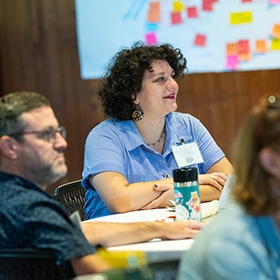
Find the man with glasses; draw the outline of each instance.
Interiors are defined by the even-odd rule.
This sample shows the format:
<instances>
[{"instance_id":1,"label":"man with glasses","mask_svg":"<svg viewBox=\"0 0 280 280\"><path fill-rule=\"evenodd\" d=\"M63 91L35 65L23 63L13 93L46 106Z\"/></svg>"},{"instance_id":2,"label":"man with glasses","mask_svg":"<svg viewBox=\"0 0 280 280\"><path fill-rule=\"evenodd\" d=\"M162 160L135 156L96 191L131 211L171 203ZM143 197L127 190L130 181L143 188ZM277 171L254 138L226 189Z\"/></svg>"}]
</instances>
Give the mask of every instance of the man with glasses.
<instances>
[{"instance_id":1,"label":"man with glasses","mask_svg":"<svg viewBox=\"0 0 280 280\"><path fill-rule=\"evenodd\" d=\"M65 175L67 171L63 151L67 146L66 140L62 137L65 133L65 129L60 127L47 99L41 95L30 92L19 92L3 96L0 100L0 186L1 190L0 207L1 222L0 227L0 248L48 248L54 251L59 261L63 262L70 260L76 275L93 273L108 268L94 253L93 247L89 246L79 227L75 227L58 203L57 203L48 195L44 191L48 185L56 181Z\"/></svg>"},{"instance_id":2,"label":"man with glasses","mask_svg":"<svg viewBox=\"0 0 280 280\"><path fill-rule=\"evenodd\" d=\"M31 92L17 92L0 97L0 186L1 190L0 203L0 248L48 248L53 250L60 262L70 260L76 275L95 273L108 269L108 265L94 254L94 249L85 238L79 226L72 222L61 205L44 191L48 185L63 177L67 171L63 152L67 145L65 138L66 134L65 128L60 126L48 101L44 96ZM193 221L181 221L172 224L160 222L121 224L113 223L84 223L83 232L91 243L107 246L148 240L156 237L168 239L176 239L193 237L201 227L200 223Z\"/></svg>"}]
</instances>

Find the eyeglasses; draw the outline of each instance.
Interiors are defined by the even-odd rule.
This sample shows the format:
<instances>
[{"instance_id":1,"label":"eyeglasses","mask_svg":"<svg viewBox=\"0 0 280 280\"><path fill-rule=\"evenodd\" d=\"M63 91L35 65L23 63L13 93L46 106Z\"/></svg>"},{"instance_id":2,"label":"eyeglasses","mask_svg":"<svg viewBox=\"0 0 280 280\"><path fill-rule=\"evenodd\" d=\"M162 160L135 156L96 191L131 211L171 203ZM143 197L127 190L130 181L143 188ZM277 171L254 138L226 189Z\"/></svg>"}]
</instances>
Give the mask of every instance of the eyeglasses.
<instances>
[{"instance_id":1,"label":"eyeglasses","mask_svg":"<svg viewBox=\"0 0 280 280\"><path fill-rule=\"evenodd\" d=\"M41 131L36 131L24 132L14 133L9 135L7 135L12 137L15 136L19 136L27 134L37 134L37 135L38 138L47 141L45 142L49 142L56 139L56 133L60 133L60 134L65 140L66 136L66 131L65 127L61 126L56 129L52 127L50 127L46 129Z\"/></svg>"}]
</instances>

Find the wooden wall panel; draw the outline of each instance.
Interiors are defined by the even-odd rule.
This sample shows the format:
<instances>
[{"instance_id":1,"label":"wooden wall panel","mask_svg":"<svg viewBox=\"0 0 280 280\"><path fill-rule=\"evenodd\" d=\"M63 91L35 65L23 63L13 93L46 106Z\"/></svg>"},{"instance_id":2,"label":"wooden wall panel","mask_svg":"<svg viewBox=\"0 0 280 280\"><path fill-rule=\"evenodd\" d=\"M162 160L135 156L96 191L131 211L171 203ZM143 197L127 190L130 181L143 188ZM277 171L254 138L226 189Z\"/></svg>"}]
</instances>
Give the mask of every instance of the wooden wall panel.
<instances>
[{"instance_id":1,"label":"wooden wall panel","mask_svg":"<svg viewBox=\"0 0 280 280\"><path fill-rule=\"evenodd\" d=\"M91 128L104 119L98 98L96 94L100 80L81 80L80 73L77 46L74 0L0 0L0 95L19 90L35 91L46 95L51 101L57 116L61 124L67 127L69 146L65 153L69 169L67 176L48 188L50 194L56 185L75 179L80 178L83 166L83 155L85 138ZM244 117L260 95L272 92L279 92L280 85L279 70L221 73L187 74L184 79L179 81L180 91L178 99L179 111L188 112L199 118L208 129L229 158L231 159L231 146L238 128Z\"/></svg>"},{"instance_id":2,"label":"wooden wall panel","mask_svg":"<svg viewBox=\"0 0 280 280\"><path fill-rule=\"evenodd\" d=\"M51 193L55 186L61 183L80 178L83 165L83 148L86 136L90 129L104 118L95 91L100 81L85 81L80 79L75 20L75 10L74 1L64 0L59 1L53 0L44 1L32 0L14 0L12 4L10 0L0 0L0 67L1 95L20 90L33 91L39 92L45 95L50 99L57 116L61 124L66 126L67 132L68 147L65 153L69 170L67 176L48 188Z\"/></svg>"}]
</instances>

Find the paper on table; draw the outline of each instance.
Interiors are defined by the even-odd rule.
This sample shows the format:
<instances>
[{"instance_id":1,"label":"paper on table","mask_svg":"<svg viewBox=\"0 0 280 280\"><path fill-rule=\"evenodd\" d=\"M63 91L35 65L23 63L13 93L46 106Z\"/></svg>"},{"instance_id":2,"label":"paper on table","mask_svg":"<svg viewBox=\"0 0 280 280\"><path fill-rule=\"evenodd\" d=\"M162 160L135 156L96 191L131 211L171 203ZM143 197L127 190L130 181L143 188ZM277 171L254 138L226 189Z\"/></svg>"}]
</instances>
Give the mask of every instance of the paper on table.
<instances>
[{"instance_id":1,"label":"paper on table","mask_svg":"<svg viewBox=\"0 0 280 280\"><path fill-rule=\"evenodd\" d=\"M210 202L201 203L201 215L202 219L204 219L211 216L215 215L219 207L219 202L218 200L214 200ZM167 207L168 210L173 209L175 212L175 207ZM173 204L176 202L169 200L170 203Z\"/></svg>"},{"instance_id":2,"label":"paper on table","mask_svg":"<svg viewBox=\"0 0 280 280\"><path fill-rule=\"evenodd\" d=\"M219 207L219 201L217 200L213 200L213 201L201 204L201 213L202 219L204 219L211 216L215 215Z\"/></svg>"},{"instance_id":3,"label":"paper on table","mask_svg":"<svg viewBox=\"0 0 280 280\"><path fill-rule=\"evenodd\" d=\"M120 214L116 214L93 219L92 220L84 221L85 222L95 222L99 221L114 222L131 222L148 221L152 221L164 219L170 216L173 216L175 213L174 209L168 208L169 209L163 208L159 209L143 210L129 212ZM212 200L214 201L203 203L201 204L202 218L203 219L210 216L215 214L218 209L218 201L216 200Z\"/></svg>"}]
</instances>

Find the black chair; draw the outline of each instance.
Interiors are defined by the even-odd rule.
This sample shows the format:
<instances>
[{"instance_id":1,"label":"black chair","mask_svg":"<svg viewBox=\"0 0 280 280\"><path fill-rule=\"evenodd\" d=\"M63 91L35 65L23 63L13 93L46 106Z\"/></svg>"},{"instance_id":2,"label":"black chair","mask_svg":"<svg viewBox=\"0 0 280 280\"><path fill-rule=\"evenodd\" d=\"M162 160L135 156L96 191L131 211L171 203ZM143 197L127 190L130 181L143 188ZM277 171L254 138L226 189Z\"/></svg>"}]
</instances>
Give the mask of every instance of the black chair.
<instances>
[{"instance_id":1,"label":"black chair","mask_svg":"<svg viewBox=\"0 0 280 280\"><path fill-rule=\"evenodd\" d=\"M85 201L85 194L86 190L81 186L81 180L77 180L75 181L69 182L59 186L54 190L54 194L53 197L59 201L62 205L64 205L69 215L70 215L76 211L78 211L81 219L83 222L85 219L84 207Z\"/></svg>"},{"instance_id":2,"label":"black chair","mask_svg":"<svg viewBox=\"0 0 280 280\"><path fill-rule=\"evenodd\" d=\"M0 280L66 280L73 278L75 275L70 262L64 263L62 264L57 262L56 258L52 252L48 250L42 249L21 248L19 249L0 249Z\"/></svg>"},{"instance_id":3,"label":"black chair","mask_svg":"<svg viewBox=\"0 0 280 280\"><path fill-rule=\"evenodd\" d=\"M156 261L148 263L148 267L152 275L152 279L155 280L176 280L177 276L177 273L179 265L179 259L172 259L170 260Z\"/></svg>"}]
</instances>

